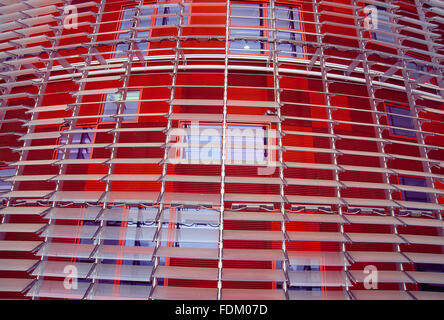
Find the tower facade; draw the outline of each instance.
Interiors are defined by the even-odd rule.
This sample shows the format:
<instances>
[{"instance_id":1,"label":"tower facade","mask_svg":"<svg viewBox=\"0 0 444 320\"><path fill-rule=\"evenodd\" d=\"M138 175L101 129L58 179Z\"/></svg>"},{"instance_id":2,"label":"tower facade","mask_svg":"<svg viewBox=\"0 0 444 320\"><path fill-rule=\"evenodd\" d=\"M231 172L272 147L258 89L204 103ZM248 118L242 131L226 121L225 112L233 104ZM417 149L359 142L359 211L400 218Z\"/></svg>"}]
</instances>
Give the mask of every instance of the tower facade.
<instances>
[{"instance_id":1,"label":"tower facade","mask_svg":"<svg viewBox=\"0 0 444 320\"><path fill-rule=\"evenodd\" d=\"M240 1L181 0L165 1L0 0L0 199L0 297L35 299L281 299L443 299L444 270L443 235L444 122L443 47L444 3L436 0Z\"/></svg>"}]
</instances>

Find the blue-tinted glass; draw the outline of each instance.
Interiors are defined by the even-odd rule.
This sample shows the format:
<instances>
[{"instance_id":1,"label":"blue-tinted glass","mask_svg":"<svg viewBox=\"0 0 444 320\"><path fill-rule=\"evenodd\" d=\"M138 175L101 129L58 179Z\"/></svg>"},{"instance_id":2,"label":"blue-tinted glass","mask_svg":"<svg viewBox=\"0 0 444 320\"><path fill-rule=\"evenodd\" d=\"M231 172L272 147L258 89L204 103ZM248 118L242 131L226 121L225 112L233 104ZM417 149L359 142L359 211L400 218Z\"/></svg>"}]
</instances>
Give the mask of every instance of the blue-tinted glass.
<instances>
[{"instance_id":1,"label":"blue-tinted glass","mask_svg":"<svg viewBox=\"0 0 444 320\"><path fill-rule=\"evenodd\" d=\"M230 41L230 48L232 52L243 53L248 53L259 54L264 53L260 50L264 48L264 41L256 40L251 40L238 39ZM257 30L251 29L231 29L231 37L259 37L263 36L263 31L258 29Z\"/></svg>"},{"instance_id":2,"label":"blue-tinted glass","mask_svg":"<svg viewBox=\"0 0 444 320\"><path fill-rule=\"evenodd\" d=\"M283 42L279 42L278 45L279 55L285 56L302 57L303 57L303 51L302 46L297 44L288 42L289 43ZM302 40L302 35L298 33L294 33L281 31L278 31L277 35L277 39L280 40Z\"/></svg>"},{"instance_id":3,"label":"blue-tinted glass","mask_svg":"<svg viewBox=\"0 0 444 320\"><path fill-rule=\"evenodd\" d=\"M16 170L15 168L6 168L4 169L0 169L0 178L3 178L8 176L12 176L15 174ZM9 182L0 180L0 192L7 191L11 190L12 184L13 183Z\"/></svg>"},{"instance_id":4,"label":"blue-tinted glass","mask_svg":"<svg viewBox=\"0 0 444 320\"><path fill-rule=\"evenodd\" d=\"M136 90L138 91L128 91L127 93L126 102L124 108L124 114L135 114L139 111L138 110L140 91ZM129 116L122 119L125 121L132 121L136 120L136 116Z\"/></svg>"},{"instance_id":5,"label":"blue-tinted glass","mask_svg":"<svg viewBox=\"0 0 444 320\"><path fill-rule=\"evenodd\" d=\"M377 30L379 30L391 33L393 32L392 27L387 23L390 23L390 18L388 15L384 14L385 9L383 8L378 8L378 19ZM385 42L390 43L394 43L395 41L394 37L389 35L376 32L372 33L374 39Z\"/></svg>"},{"instance_id":6,"label":"blue-tinted glass","mask_svg":"<svg viewBox=\"0 0 444 320\"><path fill-rule=\"evenodd\" d=\"M394 127L399 127L409 129L414 129L413 119L405 116L410 116L410 110L405 108L398 107L387 105L387 113L391 113L388 117L390 125ZM395 128L391 128L391 132L394 134L409 137L416 137L415 131L409 131Z\"/></svg>"},{"instance_id":7,"label":"blue-tinted glass","mask_svg":"<svg viewBox=\"0 0 444 320\"><path fill-rule=\"evenodd\" d=\"M135 13L133 9L134 8L125 8L124 11L121 24L120 26L120 30L126 30L132 27L133 26L133 22L131 19L134 17Z\"/></svg>"},{"instance_id":8,"label":"blue-tinted glass","mask_svg":"<svg viewBox=\"0 0 444 320\"><path fill-rule=\"evenodd\" d=\"M261 49L263 48L263 43L256 41L235 40L230 42L230 47L231 51L237 53L245 53L260 54L264 52Z\"/></svg>"},{"instance_id":9,"label":"blue-tinted glass","mask_svg":"<svg viewBox=\"0 0 444 320\"><path fill-rule=\"evenodd\" d=\"M407 201L423 202L427 202L429 201L427 193L411 191L404 191L402 192L403 196L403 199ZM400 176L399 178L400 184L412 186L426 187L426 183L425 179L420 178L408 177Z\"/></svg>"},{"instance_id":10,"label":"blue-tinted glass","mask_svg":"<svg viewBox=\"0 0 444 320\"><path fill-rule=\"evenodd\" d=\"M232 161L262 161L266 160L265 130L261 127L243 126L229 126L227 133L227 160ZM221 156L221 151L219 146L213 147L205 147L206 144L220 144L221 138L221 125L204 125L199 127L199 136L193 136L190 135L185 137L184 142L189 143L190 147L183 148L183 158L189 159L210 160L218 160ZM202 144L200 148L191 146L193 142ZM207 130L206 132L202 130Z\"/></svg>"},{"instance_id":11,"label":"blue-tinted glass","mask_svg":"<svg viewBox=\"0 0 444 320\"><path fill-rule=\"evenodd\" d=\"M275 14L277 19L276 23L276 27L278 28L293 29L299 30L300 28L300 24L299 9L295 7L276 6ZM271 17L271 10L269 7L269 17Z\"/></svg>"},{"instance_id":12,"label":"blue-tinted glass","mask_svg":"<svg viewBox=\"0 0 444 320\"><path fill-rule=\"evenodd\" d=\"M220 151L220 147L211 145L216 144L220 144L221 140L220 134L221 126L217 125L200 125L198 131L199 129L199 136L191 135L185 137L184 142L188 143L191 147L185 147L183 150L183 158L188 159L211 160L216 160L220 159L221 155ZM201 146L199 147L193 147L193 143ZM191 128L191 126L187 126L187 128ZM204 145L209 145L208 148Z\"/></svg>"},{"instance_id":13,"label":"blue-tinted glass","mask_svg":"<svg viewBox=\"0 0 444 320\"><path fill-rule=\"evenodd\" d=\"M121 56L125 56L128 54L125 52L129 50L129 44L125 43L118 43L116 47L116 51L115 56L117 57ZM119 40L125 40L130 38L130 33L128 32L124 32L126 33L120 33L118 37Z\"/></svg>"},{"instance_id":14,"label":"blue-tinted glass","mask_svg":"<svg viewBox=\"0 0 444 320\"><path fill-rule=\"evenodd\" d=\"M259 18L262 17L262 9L260 4L248 3L241 4L233 4L231 8L231 25L259 26L263 26L263 20Z\"/></svg>"},{"instance_id":15,"label":"blue-tinted glass","mask_svg":"<svg viewBox=\"0 0 444 320\"><path fill-rule=\"evenodd\" d=\"M111 93L106 95L106 101L103 110L102 114L105 115L112 115L117 114L117 111L118 107L116 102L114 101L118 101L122 98L120 94L117 94ZM106 122L111 121L115 121L115 118L109 117L103 117L102 120Z\"/></svg>"},{"instance_id":16,"label":"blue-tinted glass","mask_svg":"<svg viewBox=\"0 0 444 320\"><path fill-rule=\"evenodd\" d=\"M68 154L67 159L86 159L90 158L91 148L71 148L69 149L65 149ZM81 133L79 132L73 134L72 140L72 144L88 144L92 143L93 137L93 132L85 132ZM60 141L60 145L63 145L67 143L67 135L62 135ZM63 158L63 151L59 151L57 155L58 160ZM93 129L91 128L83 128L86 129Z\"/></svg>"},{"instance_id":17,"label":"blue-tinted glass","mask_svg":"<svg viewBox=\"0 0 444 320\"><path fill-rule=\"evenodd\" d=\"M151 26L152 17L153 13L153 8L143 8L140 14L141 18L139 23L139 27L142 28L146 28Z\"/></svg>"},{"instance_id":18,"label":"blue-tinted glass","mask_svg":"<svg viewBox=\"0 0 444 320\"><path fill-rule=\"evenodd\" d=\"M421 71L427 73L428 69L427 66L420 64L416 62L410 61L412 62L408 62L407 67L409 69ZM424 75L425 74L419 73L415 73L417 72L410 71L411 78L418 79Z\"/></svg>"},{"instance_id":19,"label":"blue-tinted glass","mask_svg":"<svg viewBox=\"0 0 444 320\"><path fill-rule=\"evenodd\" d=\"M160 7L159 7L157 11L157 15L170 15L172 16L161 17L157 17L156 20L156 26L167 25L178 25L180 20L179 16L180 14L180 10L181 10L179 5L174 5L176 6ZM184 12L185 13L189 12L188 11L188 6L186 6ZM184 17L183 23L186 24L186 17Z\"/></svg>"},{"instance_id":20,"label":"blue-tinted glass","mask_svg":"<svg viewBox=\"0 0 444 320\"><path fill-rule=\"evenodd\" d=\"M117 114L118 107L116 102L121 101L121 94L117 93L112 93L106 95L106 100L103 111L102 115L112 115ZM123 114L133 114L137 113L138 104L139 102L133 100L139 100L140 91L136 90L137 91L128 91L127 94L126 101L124 109ZM126 117L122 117L124 121L131 121L136 120L136 116L130 116ZM109 117L104 117L101 121L115 121L115 118Z\"/></svg>"}]
</instances>

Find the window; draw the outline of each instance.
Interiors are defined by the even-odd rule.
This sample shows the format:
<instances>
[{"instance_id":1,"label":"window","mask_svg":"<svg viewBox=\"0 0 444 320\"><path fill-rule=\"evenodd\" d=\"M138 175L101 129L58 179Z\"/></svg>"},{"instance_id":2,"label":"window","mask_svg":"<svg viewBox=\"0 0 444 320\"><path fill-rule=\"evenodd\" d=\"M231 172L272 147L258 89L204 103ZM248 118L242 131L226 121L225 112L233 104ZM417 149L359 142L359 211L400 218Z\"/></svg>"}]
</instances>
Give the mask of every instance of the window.
<instances>
[{"instance_id":1,"label":"window","mask_svg":"<svg viewBox=\"0 0 444 320\"><path fill-rule=\"evenodd\" d=\"M133 90L131 91L127 91L127 94L124 107L123 114L136 114L138 111L140 92L140 90ZM102 115L116 115L118 111L118 102L122 100L122 93L111 93L106 95L106 100L104 105ZM136 116L124 116L122 121L136 121ZM103 117L102 120L104 122L110 122L115 121L115 118L111 117Z\"/></svg>"},{"instance_id":2,"label":"window","mask_svg":"<svg viewBox=\"0 0 444 320\"><path fill-rule=\"evenodd\" d=\"M258 54L264 53L265 45L265 40L254 39L264 37L264 31L260 27L265 27L264 23L262 6L260 4L250 3L243 3L241 4L233 4L231 8L231 22L230 35L235 38L246 38L244 39L235 39L230 42L230 47L233 52L240 52ZM238 28L243 26L249 28L247 29ZM251 27L256 27L256 29Z\"/></svg>"},{"instance_id":3,"label":"window","mask_svg":"<svg viewBox=\"0 0 444 320\"><path fill-rule=\"evenodd\" d=\"M164 15L166 16L161 16L156 18L156 26L165 26L170 25L168 26L178 25L180 21L180 13L181 9L179 5L174 5L176 6L169 6L161 7L157 8L157 15ZM185 7L185 12L187 12L188 6Z\"/></svg>"},{"instance_id":4,"label":"window","mask_svg":"<svg viewBox=\"0 0 444 320\"><path fill-rule=\"evenodd\" d=\"M152 20L153 8L143 8L140 15L141 18L138 26L140 30L137 33L137 44L139 49L142 50L142 54L145 54L148 46L148 42L143 40L150 36L150 31L149 29L152 25ZM124 40L129 39L131 35L130 28L134 26L133 20L132 20L135 15L135 11L134 8L125 8L123 12L121 25L120 26L120 30L127 30L127 32L119 33L118 38L120 40ZM127 56L126 50L127 52L129 49L129 43L119 43L116 47L116 51L115 56L118 57Z\"/></svg>"},{"instance_id":5,"label":"window","mask_svg":"<svg viewBox=\"0 0 444 320\"><path fill-rule=\"evenodd\" d=\"M276 10L275 10L277 34L277 39L280 41L277 46L280 55L287 56L299 57L303 57L303 51L302 46L290 41L302 41L302 33L293 32L296 30L302 31L300 20L300 15L299 8L295 7L275 6ZM272 17L271 12L269 12L269 16Z\"/></svg>"},{"instance_id":6,"label":"window","mask_svg":"<svg viewBox=\"0 0 444 320\"><path fill-rule=\"evenodd\" d=\"M399 127L397 128L390 128L390 132L395 135L399 136L415 138L417 134L413 131L404 130L399 128L414 129L413 120L411 117L410 110L406 108L390 105L386 105L386 109L388 116L389 125L393 127Z\"/></svg>"},{"instance_id":7,"label":"window","mask_svg":"<svg viewBox=\"0 0 444 320\"><path fill-rule=\"evenodd\" d=\"M392 26L390 24L390 16L385 7L377 7L377 24L371 20L373 29L377 30L376 32L372 32L371 35L373 39L392 44L395 43L395 39L393 35L391 35L393 32Z\"/></svg>"},{"instance_id":8,"label":"window","mask_svg":"<svg viewBox=\"0 0 444 320\"><path fill-rule=\"evenodd\" d=\"M73 148L65 149L65 152L68 152L66 159L89 159L91 154L91 148L87 147L85 148ZM89 144L93 142L93 132L73 132L72 144ZM64 145L67 144L67 140L68 134L62 134L60 141L60 145ZM63 153L59 151L57 154L57 159L63 159ZM82 130L90 130L93 128L82 128Z\"/></svg>"},{"instance_id":9,"label":"window","mask_svg":"<svg viewBox=\"0 0 444 320\"><path fill-rule=\"evenodd\" d=\"M233 3L230 12L231 17L230 34L233 39L230 43L230 48L232 52L239 53L244 53L263 54L268 50L272 49L273 32L268 30L272 28L272 23L271 18L272 14L271 9L264 4L248 3ZM279 55L286 56L303 57L303 50L301 45L294 42L302 40L302 29L300 21L300 12L298 7L276 6L275 9L278 46Z\"/></svg>"},{"instance_id":10,"label":"window","mask_svg":"<svg viewBox=\"0 0 444 320\"><path fill-rule=\"evenodd\" d=\"M252 161L261 162L266 161L267 157L266 127L257 126L229 125L226 132L227 140L227 161ZM203 160L220 160L221 156L222 130L222 125L200 125L196 126L187 124L183 127L190 129L189 134L184 137L183 142L189 145L182 149L182 159ZM196 129L196 133L192 132Z\"/></svg>"},{"instance_id":11,"label":"window","mask_svg":"<svg viewBox=\"0 0 444 320\"><path fill-rule=\"evenodd\" d=\"M407 56L415 59L417 61L409 61L407 64L407 68L410 69L410 77L415 80L421 79L420 78L428 75L430 76L434 76L434 74L433 69L429 66L427 64L427 60L419 55L407 54ZM428 79L424 82L432 83L431 84L437 85L437 82L435 77L433 77ZM437 94L438 94L436 90L433 90L432 93ZM415 70L419 72L411 71ZM421 62L424 61L424 63Z\"/></svg>"},{"instance_id":12,"label":"window","mask_svg":"<svg viewBox=\"0 0 444 320\"><path fill-rule=\"evenodd\" d=\"M179 18L181 7L177 4L166 4L168 5L157 7L143 6L139 15L140 20L136 37L138 47L142 52L142 54L146 54L148 47L148 41L146 41L151 35L152 26L171 26L178 25L180 20ZM136 14L136 11L134 7L129 7L124 9L119 30L123 31L125 30L128 32L119 33L118 40L124 40L129 39L131 35L130 30L134 25L133 20ZM129 49L129 44L125 43L119 43L116 47L116 51L115 56L118 57L127 56L126 50L127 52ZM188 13L188 5L185 8L185 13ZM153 16L162 15L159 17L153 17Z\"/></svg>"},{"instance_id":13,"label":"window","mask_svg":"<svg viewBox=\"0 0 444 320\"><path fill-rule=\"evenodd\" d=\"M0 193L10 191L12 186L12 183L7 181L3 181L3 179L5 179L9 177L14 176L16 172L16 169L14 168L6 168L2 167L4 168L0 168Z\"/></svg>"},{"instance_id":14,"label":"window","mask_svg":"<svg viewBox=\"0 0 444 320\"><path fill-rule=\"evenodd\" d=\"M402 191L402 195L403 199L407 201L422 202L429 202L428 196L427 193L412 191ZM422 187L426 187L426 180L422 178L411 177L403 176L399 176L399 183L403 185L415 186Z\"/></svg>"},{"instance_id":15,"label":"window","mask_svg":"<svg viewBox=\"0 0 444 320\"><path fill-rule=\"evenodd\" d=\"M407 64L407 68L410 69L420 71L420 72L418 72L410 71L410 75L414 80L421 78L424 74L424 73L428 73L429 69L426 65L419 63L416 61L409 61ZM419 58L410 55L406 55L413 58L417 59ZM423 73L419 73L421 72L425 72Z\"/></svg>"}]
</instances>

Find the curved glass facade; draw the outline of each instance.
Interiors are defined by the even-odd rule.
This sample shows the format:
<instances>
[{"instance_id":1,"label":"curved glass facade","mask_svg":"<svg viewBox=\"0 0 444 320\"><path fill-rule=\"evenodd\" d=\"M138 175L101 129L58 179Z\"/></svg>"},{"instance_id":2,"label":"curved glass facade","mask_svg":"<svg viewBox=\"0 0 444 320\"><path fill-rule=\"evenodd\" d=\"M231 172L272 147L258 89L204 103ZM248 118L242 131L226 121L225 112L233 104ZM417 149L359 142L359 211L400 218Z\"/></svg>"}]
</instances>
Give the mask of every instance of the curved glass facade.
<instances>
[{"instance_id":1,"label":"curved glass facade","mask_svg":"<svg viewBox=\"0 0 444 320\"><path fill-rule=\"evenodd\" d=\"M175 1L82 1L0 0L0 219L0 298L55 299L280 299L444 299L443 204L444 153L443 46L444 4L436 0L238 1L179 0Z\"/></svg>"}]
</instances>

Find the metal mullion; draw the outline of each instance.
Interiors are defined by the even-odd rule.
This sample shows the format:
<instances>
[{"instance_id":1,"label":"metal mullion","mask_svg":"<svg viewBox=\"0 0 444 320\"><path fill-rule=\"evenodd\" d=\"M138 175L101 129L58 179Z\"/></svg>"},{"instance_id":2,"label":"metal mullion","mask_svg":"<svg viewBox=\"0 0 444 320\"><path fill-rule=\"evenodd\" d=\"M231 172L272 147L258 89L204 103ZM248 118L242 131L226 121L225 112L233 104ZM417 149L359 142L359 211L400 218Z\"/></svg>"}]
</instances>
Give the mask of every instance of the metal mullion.
<instances>
[{"instance_id":1,"label":"metal mullion","mask_svg":"<svg viewBox=\"0 0 444 320\"><path fill-rule=\"evenodd\" d=\"M376 113L378 112L377 107L372 77L370 75L370 69L368 57L368 53L365 48L363 32L364 32L363 28L358 28L359 32L359 48L362 53L362 60L367 89L369 96L369 102L371 107L374 112L372 114L373 122L377 124L375 127L376 133L378 139L383 139L382 128L380 125L380 117ZM378 158L384 169L388 170L389 169L387 157ZM385 153L385 143L382 141L377 141L378 152ZM387 172L383 173L384 178L384 182L391 185L390 180L390 174ZM385 192L387 198L391 201L393 201L392 190L386 189ZM359 14L356 7L353 11L355 18L356 23L359 23ZM396 218L395 211L394 207L389 207L390 215ZM396 225L391 226L391 227L395 235L398 235L398 229ZM395 244L396 251L400 253L401 251L399 244ZM402 272L404 270L402 263L399 263L399 267ZM403 289L406 290L406 285L407 284L403 283ZM356 0L353 1L356 3Z\"/></svg>"},{"instance_id":2,"label":"metal mullion","mask_svg":"<svg viewBox=\"0 0 444 320\"><path fill-rule=\"evenodd\" d=\"M416 107L416 100L412 92L412 85L410 79L410 75L411 71L407 68L407 64L405 60L401 60L402 68L402 72L404 80L404 84L406 89L407 96L409 103L410 110L413 114L412 121L414 125L414 129L422 132L415 132L419 144L425 144L425 141L419 121L418 122L419 114L418 110ZM428 160L428 154L426 148L422 146L418 146L420 152L420 156ZM431 173L431 167L429 162L422 162L423 168L426 173ZM430 178L426 178L427 186L433 188L433 179L429 177ZM405 55L404 47L397 48L398 55ZM432 194L432 200L434 203L438 203L437 199L436 194ZM400 45L400 39L395 35L396 42ZM439 214L436 215L440 218L442 217Z\"/></svg>"},{"instance_id":3,"label":"metal mullion","mask_svg":"<svg viewBox=\"0 0 444 320\"><path fill-rule=\"evenodd\" d=\"M319 61L322 80L323 88L324 88L325 102L326 106L328 106L327 110L329 134L333 136L329 137L331 149L336 150L336 141L334 128L335 124L333 117L330 99L330 94L328 84L328 70L326 67L326 62L324 50L324 45L321 34L320 16L322 12L320 13L318 8L320 4L318 0L315 0L313 4L314 8L314 14L316 25L316 31L319 44ZM340 183L338 164L338 156L337 152L332 154L333 165L335 165L334 174L334 180L339 183ZM335 189L335 193L337 198L341 199L341 189L338 185ZM341 249L344 255L346 255L346 247L345 242L341 242ZM346 281L345 288L348 296L352 297L350 292L348 283ZM338 204L338 212L339 216L343 216L342 207ZM343 223L339 224L341 234L345 235ZM348 268L345 260L344 262L343 269L347 275Z\"/></svg>"},{"instance_id":4,"label":"metal mullion","mask_svg":"<svg viewBox=\"0 0 444 320\"><path fill-rule=\"evenodd\" d=\"M277 105L276 112L279 119L277 126L279 134L278 139L278 160L281 165L279 166L280 188L280 195L285 202L285 186L284 167L282 166L283 160L282 125L280 92L281 92L279 80L280 80L279 69L278 48L276 20L276 13L275 0L270 0L271 22L271 28L273 36L272 45L273 74L274 86L274 93L275 101ZM288 257L285 238L286 230L285 224L287 220L285 209L285 203L281 201L280 206L280 211L282 216L281 229L283 235L283 239L281 243L281 248L284 255L284 259L281 263L282 269L287 278L287 267L285 257ZM285 296L288 298L288 292L287 283L285 280L282 285Z\"/></svg>"},{"instance_id":5,"label":"metal mullion","mask_svg":"<svg viewBox=\"0 0 444 320\"><path fill-rule=\"evenodd\" d=\"M173 102L175 98L176 89L177 75L179 68L179 64L181 48L181 42L182 28L184 13L184 0L181 0L180 4L179 24L177 27L177 32L175 52L173 63L172 80L170 91L169 108L167 119L167 126L164 131L167 132L172 128L172 121L171 117L174 111L174 106ZM164 206L164 197L166 186L166 182L165 178L168 168L168 158L169 148L165 147L162 163L161 188L158 199L159 201L159 207L156 219L157 221L157 227L153 239L156 244L154 250L155 253L159 248L161 243L160 238L162 226L161 215L163 214ZM150 296L150 299L157 285L157 278L152 277L152 286L149 298ZM155 256L152 274L154 274L159 264L159 256ZM165 145L168 145L170 135L166 134Z\"/></svg>"},{"instance_id":6,"label":"metal mullion","mask_svg":"<svg viewBox=\"0 0 444 320\"><path fill-rule=\"evenodd\" d=\"M76 100L75 105L72 111L73 117L77 116L79 112L80 103L83 97L84 96L76 96ZM96 17L96 21L100 21L102 17L104 8L104 4L100 2L100 6ZM67 133L66 145L71 144L74 134L72 133ZM69 125L69 130L74 130L77 120L76 118L73 118ZM61 163L59 169L59 175L63 174L66 171L65 164ZM81 79L87 78L89 70L86 69L82 71ZM67 160L67 154L69 154L69 149L64 149L62 160ZM84 90L86 83L87 82L80 82L78 91ZM85 65L90 65L92 59L90 55L86 57ZM56 182L56 191L58 191L62 182L61 180ZM94 33L96 33L99 28L100 24L96 24L94 27ZM91 52L93 48L91 45L88 49L88 53L92 53ZM88 290L90 290L91 286L94 285L95 280L93 279ZM56 200L52 202L52 207L55 207ZM95 42L96 35L90 40ZM51 218L47 223L51 223ZM50 60L51 62L54 60Z\"/></svg>"},{"instance_id":7,"label":"metal mullion","mask_svg":"<svg viewBox=\"0 0 444 320\"><path fill-rule=\"evenodd\" d=\"M436 53L437 50L435 48L431 43L436 41L433 41L431 36L430 35L430 30L428 30L426 25L425 23L428 23L427 18L423 9L423 6L420 0L415 0L415 6L417 10L420 22L421 20L425 24L421 24L421 27L424 33L424 36L427 42L428 42L427 47L429 52ZM439 59L436 58L436 56L432 55L431 58L432 63L438 66L440 63ZM438 82L439 87L442 88L444 87L444 82L442 78L443 77L436 77ZM440 92L441 98L443 98L444 100L444 90L441 89Z\"/></svg>"},{"instance_id":8,"label":"metal mullion","mask_svg":"<svg viewBox=\"0 0 444 320\"><path fill-rule=\"evenodd\" d=\"M407 64L405 60L402 60L402 72L408 100L410 109L413 114L412 121L414 125L415 130L420 130L416 133L417 139L419 144L425 145L425 139L422 131L420 122L418 121L419 115L418 107L416 109L416 99L412 92L412 85L410 79L410 75L411 71L407 68ZM420 152L420 156L425 159L429 160L427 148L423 146L417 146ZM432 173L431 168L430 162L426 161L422 161L422 164L424 171L430 174ZM425 19L425 15L420 4L418 0L414 0L417 7L418 13L422 19ZM426 182L428 187L434 188L433 179L432 177L425 177ZM431 193L432 201L436 204L438 204L438 198L436 193ZM397 48L398 55L405 55L405 51L404 47ZM442 216L437 211L436 216L437 219L442 220ZM428 45L429 51L431 52L435 52L432 46ZM395 35L396 42L400 44L400 39ZM441 97L444 97L444 93L443 90L440 90ZM440 81L440 85L442 86L442 81ZM430 36L427 37L430 39ZM425 28L423 25L423 29Z\"/></svg>"},{"instance_id":9,"label":"metal mullion","mask_svg":"<svg viewBox=\"0 0 444 320\"><path fill-rule=\"evenodd\" d=\"M126 64L124 64L125 71L123 76L122 91L117 91L121 93L121 98L119 102L117 102L117 115L123 114L125 106L129 83L131 71L131 67L133 60L133 52L134 40L136 31L132 29L130 31L131 34L129 39L130 43L128 54L128 60ZM105 193L106 195L111 191L112 180L106 180ZM123 120L123 117L117 117L115 125L113 130L119 129ZM113 131L113 140L112 144L117 143L120 135L120 131ZM114 160L117 149L116 147L111 147L110 157L108 161ZM107 175L112 175L114 168L114 164L109 162ZM96 257L91 270L95 270L101 261L102 260ZM105 220L101 220L99 227L95 235L105 226ZM108 204L106 200L104 200L102 206L102 210L106 209ZM103 244L103 240L98 240L96 243L96 248ZM90 288L96 284L96 279L91 279L91 284ZM139 12L139 7L136 8L136 16ZM139 0L139 6L141 1L143 0ZM92 38L91 42L95 41ZM136 24L139 22L136 20ZM100 24L96 25L100 27ZM93 46L90 48L96 48ZM76 106L77 108L80 106Z\"/></svg>"},{"instance_id":10,"label":"metal mullion","mask_svg":"<svg viewBox=\"0 0 444 320\"><path fill-rule=\"evenodd\" d=\"M221 139L222 143L221 158L221 177L220 200L219 230L218 249L218 271L217 294L217 299L222 301L222 279L223 257L223 242L224 220L225 176L225 171L226 163L225 163L227 151L226 150L226 140L227 118L228 92L228 79L229 47L230 41L229 41L230 7L230 0L227 0L226 7L226 23L225 46L224 69L224 83L223 106L223 112L222 135Z\"/></svg>"}]
</instances>

